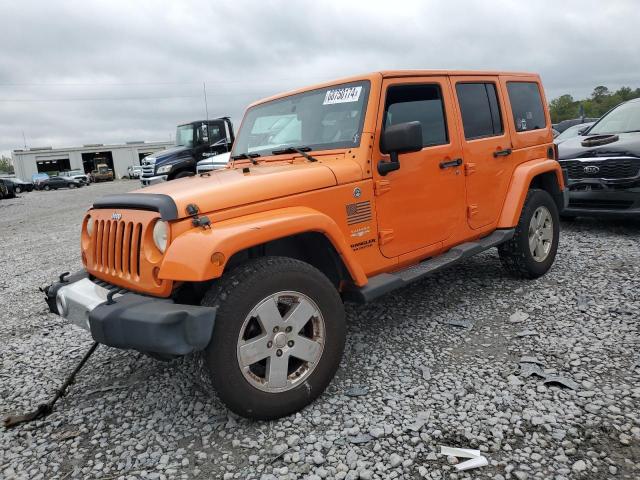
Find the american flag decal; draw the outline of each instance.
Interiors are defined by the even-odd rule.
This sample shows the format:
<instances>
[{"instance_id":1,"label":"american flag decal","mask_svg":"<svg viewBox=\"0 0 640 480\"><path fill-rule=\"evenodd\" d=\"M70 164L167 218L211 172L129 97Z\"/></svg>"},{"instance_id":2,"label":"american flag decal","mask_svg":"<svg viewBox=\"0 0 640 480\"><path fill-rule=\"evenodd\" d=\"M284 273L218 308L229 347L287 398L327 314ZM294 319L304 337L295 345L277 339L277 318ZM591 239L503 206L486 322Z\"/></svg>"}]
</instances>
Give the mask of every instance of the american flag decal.
<instances>
[{"instance_id":1,"label":"american flag decal","mask_svg":"<svg viewBox=\"0 0 640 480\"><path fill-rule=\"evenodd\" d=\"M349 225L370 221L372 217L370 201L364 201L346 205L347 223Z\"/></svg>"}]
</instances>

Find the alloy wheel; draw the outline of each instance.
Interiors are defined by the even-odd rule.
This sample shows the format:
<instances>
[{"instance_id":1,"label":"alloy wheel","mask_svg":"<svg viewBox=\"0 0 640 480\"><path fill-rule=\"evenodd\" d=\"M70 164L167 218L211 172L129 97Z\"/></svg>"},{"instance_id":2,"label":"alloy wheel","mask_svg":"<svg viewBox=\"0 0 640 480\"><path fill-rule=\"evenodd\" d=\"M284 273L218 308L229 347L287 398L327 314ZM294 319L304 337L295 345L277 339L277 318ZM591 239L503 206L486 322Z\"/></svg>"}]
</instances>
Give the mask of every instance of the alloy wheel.
<instances>
[{"instance_id":1,"label":"alloy wheel","mask_svg":"<svg viewBox=\"0 0 640 480\"><path fill-rule=\"evenodd\" d=\"M283 392L294 388L310 376L322 356L326 334L324 319L316 303L304 294L293 291L284 291L270 295L259 302L246 317L240 330L237 346L237 357L240 368L246 380L257 389L272 393Z\"/></svg>"},{"instance_id":2,"label":"alloy wheel","mask_svg":"<svg viewBox=\"0 0 640 480\"><path fill-rule=\"evenodd\" d=\"M530 251L535 261L542 262L547 258L551 249L553 241L553 219L548 208L544 206L539 206L534 212L529 225L528 236Z\"/></svg>"}]
</instances>

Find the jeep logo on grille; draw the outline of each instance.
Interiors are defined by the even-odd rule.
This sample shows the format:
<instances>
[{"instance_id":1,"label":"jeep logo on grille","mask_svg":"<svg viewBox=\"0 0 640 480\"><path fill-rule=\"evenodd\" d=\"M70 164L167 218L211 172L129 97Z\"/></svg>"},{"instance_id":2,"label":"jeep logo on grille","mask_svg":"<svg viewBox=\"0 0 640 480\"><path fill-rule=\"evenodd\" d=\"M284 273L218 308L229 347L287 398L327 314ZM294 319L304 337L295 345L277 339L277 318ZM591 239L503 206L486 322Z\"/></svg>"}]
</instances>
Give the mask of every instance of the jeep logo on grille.
<instances>
[{"instance_id":1,"label":"jeep logo on grille","mask_svg":"<svg viewBox=\"0 0 640 480\"><path fill-rule=\"evenodd\" d=\"M600 169L598 166L585 166L583 170L584 170L584 173L591 174L599 173Z\"/></svg>"},{"instance_id":2,"label":"jeep logo on grille","mask_svg":"<svg viewBox=\"0 0 640 480\"><path fill-rule=\"evenodd\" d=\"M122 218L122 214L117 212L114 212L111 217L114 220L118 221Z\"/></svg>"}]
</instances>

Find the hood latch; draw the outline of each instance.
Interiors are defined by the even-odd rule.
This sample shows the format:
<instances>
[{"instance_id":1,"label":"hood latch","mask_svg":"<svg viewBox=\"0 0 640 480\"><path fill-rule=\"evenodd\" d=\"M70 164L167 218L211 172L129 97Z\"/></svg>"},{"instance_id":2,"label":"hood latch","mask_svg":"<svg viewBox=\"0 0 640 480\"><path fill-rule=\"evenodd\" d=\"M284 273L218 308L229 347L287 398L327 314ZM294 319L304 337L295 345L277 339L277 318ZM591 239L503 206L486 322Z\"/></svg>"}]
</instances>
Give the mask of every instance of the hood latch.
<instances>
[{"instance_id":1,"label":"hood latch","mask_svg":"<svg viewBox=\"0 0 640 480\"><path fill-rule=\"evenodd\" d=\"M211 221L209 217L205 215L203 216L198 216L199 208L194 204L188 204L186 208L187 214L193 217L192 220L192 224L196 227L201 227L205 229L211 228Z\"/></svg>"}]
</instances>

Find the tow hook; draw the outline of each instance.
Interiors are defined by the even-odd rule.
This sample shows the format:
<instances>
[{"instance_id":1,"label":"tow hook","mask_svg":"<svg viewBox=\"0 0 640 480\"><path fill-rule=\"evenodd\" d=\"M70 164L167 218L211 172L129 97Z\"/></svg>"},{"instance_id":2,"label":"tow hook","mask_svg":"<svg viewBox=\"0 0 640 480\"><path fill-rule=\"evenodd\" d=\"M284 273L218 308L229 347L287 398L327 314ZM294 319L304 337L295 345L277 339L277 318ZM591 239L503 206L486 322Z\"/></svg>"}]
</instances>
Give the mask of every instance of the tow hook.
<instances>
[{"instance_id":1,"label":"tow hook","mask_svg":"<svg viewBox=\"0 0 640 480\"><path fill-rule=\"evenodd\" d=\"M24 423L30 422L40 418L42 418L52 413L54 405L61 397L65 395L68 387L74 382L76 374L80 371L94 352L99 344L98 342L94 342L90 348L85 354L80 362L66 379L60 388L56 392L52 399L48 403L40 404L34 411L22 415L6 416L3 422L5 428L8 429Z\"/></svg>"}]
</instances>

